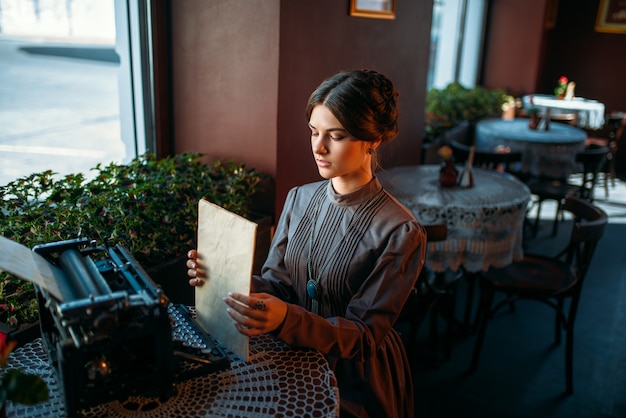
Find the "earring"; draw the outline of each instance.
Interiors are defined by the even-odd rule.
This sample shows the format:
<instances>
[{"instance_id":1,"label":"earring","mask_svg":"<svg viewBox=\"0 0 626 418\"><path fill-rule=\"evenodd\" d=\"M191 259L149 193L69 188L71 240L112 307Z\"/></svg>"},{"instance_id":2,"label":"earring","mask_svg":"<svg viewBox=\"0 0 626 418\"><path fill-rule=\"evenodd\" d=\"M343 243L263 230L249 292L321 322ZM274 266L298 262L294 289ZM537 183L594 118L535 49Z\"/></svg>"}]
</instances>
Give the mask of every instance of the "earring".
<instances>
[{"instance_id":1,"label":"earring","mask_svg":"<svg viewBox=\"0 0 626 418\"><path fill-rule=\"evenodd\" d=\"M367 151L368 154L372 155L374 152L374 148L368 148Z\"/></svg>"}]
</instances>

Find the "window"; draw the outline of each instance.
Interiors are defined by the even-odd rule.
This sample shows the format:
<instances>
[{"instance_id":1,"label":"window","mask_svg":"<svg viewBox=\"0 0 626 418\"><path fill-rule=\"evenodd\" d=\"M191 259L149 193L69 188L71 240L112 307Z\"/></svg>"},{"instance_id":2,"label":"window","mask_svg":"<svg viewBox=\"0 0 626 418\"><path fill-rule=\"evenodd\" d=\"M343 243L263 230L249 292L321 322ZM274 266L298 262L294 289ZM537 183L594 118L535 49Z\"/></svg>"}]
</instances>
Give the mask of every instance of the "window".
<instances>
[{"instance_id":1,"label":"window","mask_svg":"<svg viewBox=\"0 0 626 418\"><path fill-rule=\"evenodd\" d=\"M429 70L427 82L427 88L443 88L453 81L457 81L469 88L474 87L477 81L482 51L482 46L485 20L486 0L434 0L431 33L431 45Z\"/></svg>"},{"instance_id":2,"label":"window","mask_svg":"<svg viewBox=\"0 0 626 418\"><path fill-rule=\"evenodd\" d=\"M152 114L143 110L151 104L144 93L148 63L142 56L145 52L141 33L146 30L145 9L147 1L103 0L43 0L37 1L15 0L0 0L0 88L0 169L0 185L32 173L50 169L62 175L77 172L86 173L98 163L125 162L150 149L150 130L145 128Z\"/></svg>"}]
</instances>

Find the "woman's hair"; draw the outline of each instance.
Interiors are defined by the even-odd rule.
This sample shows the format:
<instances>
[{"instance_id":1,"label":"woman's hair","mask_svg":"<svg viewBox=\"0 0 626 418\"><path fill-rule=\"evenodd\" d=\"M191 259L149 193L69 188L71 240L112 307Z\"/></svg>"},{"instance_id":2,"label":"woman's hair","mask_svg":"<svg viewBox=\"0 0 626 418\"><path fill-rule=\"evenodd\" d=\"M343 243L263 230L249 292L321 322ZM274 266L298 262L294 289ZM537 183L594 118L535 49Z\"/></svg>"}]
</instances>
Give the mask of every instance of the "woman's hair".
<instances>
[{"instance_id":1,"label":"woman's hair","mask_svg":"<svg viewBox=\"0 0 626 418\"><path fill-rule=\"evenodd\" d=\"M380 140L384 142L391 141L398 133L398 112L396 100L398 94L390 80L382 74L372 70L357 70L348 72L341 72L323 81L311 95L305 112L309 121L314 107L320 104L326 106L346 130L357 139L368 142Z\"/></svg>"}]
</instances>

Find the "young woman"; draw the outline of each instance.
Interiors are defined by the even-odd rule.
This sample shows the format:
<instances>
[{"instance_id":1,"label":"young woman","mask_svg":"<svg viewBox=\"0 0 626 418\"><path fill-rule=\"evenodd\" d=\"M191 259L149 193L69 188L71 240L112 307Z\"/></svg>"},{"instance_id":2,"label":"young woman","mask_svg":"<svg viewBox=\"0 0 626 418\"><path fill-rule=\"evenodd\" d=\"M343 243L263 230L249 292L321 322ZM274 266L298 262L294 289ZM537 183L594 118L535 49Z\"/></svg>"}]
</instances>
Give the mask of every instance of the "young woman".
<instances>
[{"instance_id":1,"label":"young woman","mask_svg":"<svg viewBox=\"0 0 626 418\"><path fill-rule=\"evenodd\" d=\"M323 82L310 96L306 111L311 134L311 147L322 181L294 188L288 194L262 274L253 278L251 295L232 293L224 299L238 331L250 337L270 332L289 345L317 349L326 355L339 382L341 416L368 417L413 417L413 387L407 357L401 340L393 327L416 281L424 262L426 234L410 212L384 190L374 174L376 148L397 135L397 93L389 79L374 71L363 70L339 73ZM187 263L191 285L201 285L203 280L198 274L197 253L192 249Z\"/></svg>"}]
</instances>

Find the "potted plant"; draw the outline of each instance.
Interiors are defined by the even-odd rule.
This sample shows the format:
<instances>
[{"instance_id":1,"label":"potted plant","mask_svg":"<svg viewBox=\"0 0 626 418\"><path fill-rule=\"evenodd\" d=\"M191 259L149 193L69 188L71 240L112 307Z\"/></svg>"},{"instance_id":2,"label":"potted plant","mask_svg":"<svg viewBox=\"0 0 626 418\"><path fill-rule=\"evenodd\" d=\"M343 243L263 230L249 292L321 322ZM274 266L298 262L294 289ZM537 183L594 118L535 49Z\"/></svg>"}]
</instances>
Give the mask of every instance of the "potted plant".
<instances>
[{"instance_id":1,"label":"potted plant","mask_svg":"<svg viewBox=\"0 0 626 418\"><path fill-rule=\"evenodd\" d=\"M425 111L425 132L424 143L428 145L432 144L434 149L438 149L442 144L448 144L454 139L465 144L468 134L470 141L473 137L473 128L477 121L485 117L500 115L502 111L502 107L508 97L505 91L500 89L490 89L480 86L468 89L458 82L454 82L442 89L431 88L427 93Z\"/></svg>"},{"instance_id":2,"label":"potted plant","mask_svg":"<svg viewBox=\"0 0 626 418\"><path fill-rule=\"evenodd\" d=\"M97 165L88 176L82 173L56 177L52 171L39 172L13 181L0 188L0 234L31 248L38 244L82 237L87 237L103 244L120 244L127 248L158 284L163 286L168 297L166 286L188 288L180 279L173 283L160 283L157 277L160 265L172 266L171 260L182 260L189 249L195 247L198 200L203 197L237 214L252 218L251 199L260 189L261 182L268 177L242 164L218 161L210 165L203 162L203 155L196 153L185 153L160 159L150 154L135 158L128 164ZM14 327L37 319L37 303L32 284L0 271L0 320ZM265 224L272 225L265 216Z\"/></svg>"}]
</instances>

